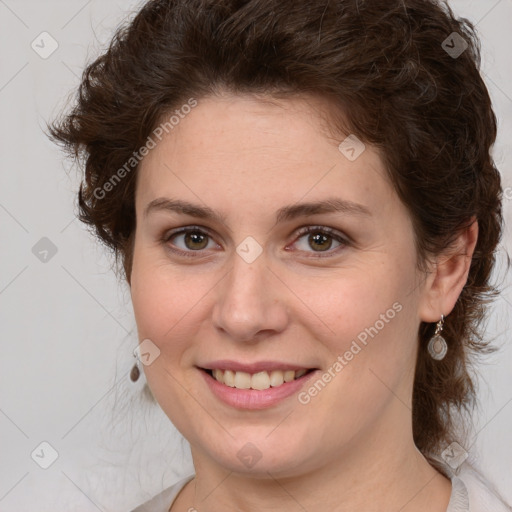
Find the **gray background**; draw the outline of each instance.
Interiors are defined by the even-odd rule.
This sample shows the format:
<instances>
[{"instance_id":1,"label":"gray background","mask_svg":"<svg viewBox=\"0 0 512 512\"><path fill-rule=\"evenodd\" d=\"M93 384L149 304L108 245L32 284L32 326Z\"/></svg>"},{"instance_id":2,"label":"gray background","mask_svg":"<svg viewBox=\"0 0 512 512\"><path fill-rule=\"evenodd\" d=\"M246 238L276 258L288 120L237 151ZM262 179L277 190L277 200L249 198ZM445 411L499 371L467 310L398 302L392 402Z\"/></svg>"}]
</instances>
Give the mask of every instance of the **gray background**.
<instances>
[{"instance_id":1,"label":"gray background","mask_svg":"<svg viewBox=\"0 0 512 512\"><path fill-rule=\"evenodd\" d=\"M128 289L112 273L112 260L73 216L78 173L41 131L46 120L53 119L62 109L79 80L83 66L97 56L124 17L135 11L140 2L93 0L0 0L0 92L1 126L0 220L1 230L0 311L1 344L0 379L0 511L125 511L192 471L188 447L159 408L149 406L140 398L141 382L134 386L128 379L137 339ZM503 348L482 366L479 395L482 404L475 418L470 456L507 499L512 502L512 443L509 430L512 423L512 346L509 339L512 304L508 275L504 294L494 305L487 331ZM477 23L483 46L483 70L499 120L500 133L494 154L508 191L505 207L506 228L502 246L512 253L512 68L510 60L512 0L451 0L455 12ZM40 53L51 50L52 40L40 33L47 31L59 46L48 58L42 58L31 46L34 39ZM39 466L51 463L52 448L59 457L46 469ZM496 275L505 278L502 265Z\"/></svg>"}]
</instances>

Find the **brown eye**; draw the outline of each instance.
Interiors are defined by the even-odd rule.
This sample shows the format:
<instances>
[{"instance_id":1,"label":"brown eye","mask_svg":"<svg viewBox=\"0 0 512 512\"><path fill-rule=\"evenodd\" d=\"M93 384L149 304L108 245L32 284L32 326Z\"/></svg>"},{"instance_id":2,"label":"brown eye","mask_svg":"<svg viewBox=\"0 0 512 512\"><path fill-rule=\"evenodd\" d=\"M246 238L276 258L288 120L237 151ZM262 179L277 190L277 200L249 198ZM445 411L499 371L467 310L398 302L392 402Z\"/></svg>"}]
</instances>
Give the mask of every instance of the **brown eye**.
<instances>
[{"instance_id":1,"label":"brown eye","mask_svg":"<svg viewBox=\"0 0 512 512\"><path fill-rule=\"evenodd\" d=\"M190 253L200 252L206 249L215 247L216 245L209 234L198 228L191 227L187 229L182 229L169 234L165 235L162 241L168 248L174 252L188 256L193 255Z\"/></svg>"},{"instance_id":2,"label":"brown eye","mask_svg":"<svg viewBox=\"0 0 512 512\"><path fill-rule=\"evenodd\" d=\"M319 232L318 233L310 234L308 237L308 242L312 248L316 248L320 251L325 251L330 249L332 245L332 237Z\"/></svg>"},{"instance_id":3,"label":"brown eye","mask_svg":"<svg viewBox=\"0 0 512 512\"><path fill-rule=\"evenodd\" d=\"M299 251L303 252L317 254L318 257L324 257L317 253L326 253L325 257L338 254L340 249L350 245L349 240L344 237L338 232L330 228L310 226L299 230L299 237L294 244ZM332 251L333 244L337 244Z\"/></svg>"},{"instance_id":4,"label":"brown eye","mask_svg":"<svg viewBox=\"0 0 512 512\"><path fill-rule=\"evenodd\" d=\"M189 232L185 233L184 238L184 242L187 248L194 250L200 250L206 248L208 241L208 235L196 231L192 231L194 232Z\"/></svg>"}]
</instances>

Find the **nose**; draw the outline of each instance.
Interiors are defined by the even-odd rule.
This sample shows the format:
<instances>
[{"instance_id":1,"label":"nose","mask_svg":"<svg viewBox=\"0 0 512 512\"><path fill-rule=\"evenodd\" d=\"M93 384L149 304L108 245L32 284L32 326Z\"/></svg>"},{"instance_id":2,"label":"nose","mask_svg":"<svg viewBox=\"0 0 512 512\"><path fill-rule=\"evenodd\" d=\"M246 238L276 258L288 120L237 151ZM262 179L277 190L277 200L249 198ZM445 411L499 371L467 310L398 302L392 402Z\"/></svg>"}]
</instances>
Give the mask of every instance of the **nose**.
<instances>
[{"instance_id":1,"label":"nose","mask_svg":"<svg viewBox=\"0 0 512 512\"><path fill-rule=\"evenodd\" d=\"M216 300L212 315L215 327L234 340L244 342L254 342L283 331L288 324L289 319L284 296L283 286L268 267L264 254L250 264L243 260L238 254L234 254L232 266L226 277L216 286Z\"/></svg>"}]
</instances>

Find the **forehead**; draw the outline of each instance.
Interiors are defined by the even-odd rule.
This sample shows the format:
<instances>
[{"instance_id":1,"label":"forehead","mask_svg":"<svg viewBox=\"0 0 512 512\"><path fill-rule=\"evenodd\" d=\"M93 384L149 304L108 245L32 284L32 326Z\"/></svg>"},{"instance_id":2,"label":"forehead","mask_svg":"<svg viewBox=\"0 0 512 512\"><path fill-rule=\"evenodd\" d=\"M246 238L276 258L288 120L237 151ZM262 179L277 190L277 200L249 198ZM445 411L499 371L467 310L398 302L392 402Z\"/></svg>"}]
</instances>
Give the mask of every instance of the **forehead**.
<instances>
[{"instance_id":1,"label":"forehead","mask_svg":"<svg viewBox=\"0 0 512 512\"><path fill-rule=\"evenodd\" d=\"M348 135L333 136L325 120L329 103L318 97L292 97L284 99L260 98L248 94L204 98L170 130L162 138L143 160L138 172L137 202L146 204L158 197L183 195L219 206L229 196L230 204L259 200L260 206L281 203L286 205L303 197L309 200L320 199L324 196L340 195L355 202L377 202L377 196L388 197L391 193L380 154L375 148L366 145L354 148L362 153L352 161L338 146Z\"/></svg>"}]
</instances>

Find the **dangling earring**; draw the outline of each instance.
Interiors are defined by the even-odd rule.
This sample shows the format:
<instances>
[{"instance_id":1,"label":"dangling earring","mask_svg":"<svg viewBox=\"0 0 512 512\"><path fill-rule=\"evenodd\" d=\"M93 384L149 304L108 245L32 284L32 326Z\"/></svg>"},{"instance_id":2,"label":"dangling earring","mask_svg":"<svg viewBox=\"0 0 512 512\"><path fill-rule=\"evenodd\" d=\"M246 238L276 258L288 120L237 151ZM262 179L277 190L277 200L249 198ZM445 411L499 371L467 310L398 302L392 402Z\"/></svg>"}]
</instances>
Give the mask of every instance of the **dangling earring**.
<instances>
[{"instance_id":1,"label":"dangling earring","mask_svg":"<svg viewBox=\"0 0 512 512\"><path fill-rule=\"evenodd\" d=\"M446 341L440 334L443 328L444 321L444 317L445 316L441 315L441 320L437 324L435 332L433 336L430 340L428 344L428 350L432 358L436 360L442 360L445 356L448 350L448 346Z\"/></svg>"},{"instance_id":2,"label":"dangling earring","mask_svg":"<svg viewBox=\"0 0 512 512\"><path fill-rule=\"evenodd\" d=\"M130 379L132 382L136 382L139 379L140 375L140 370L138 364L138 359L135 353L133 354L136 359L136 361L130 372Z\"/></svg>"}]
</instances>

